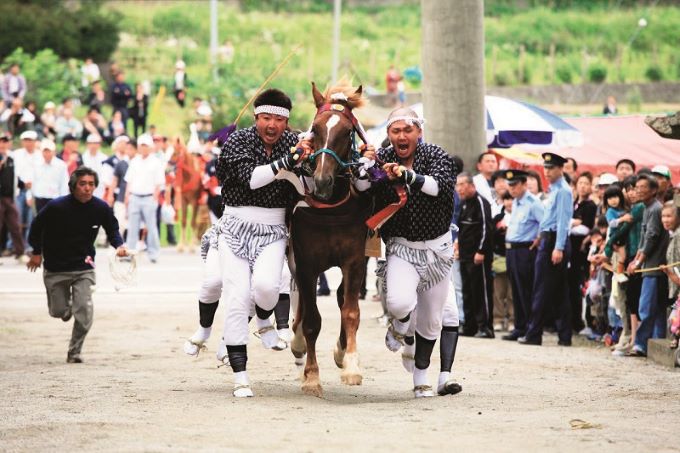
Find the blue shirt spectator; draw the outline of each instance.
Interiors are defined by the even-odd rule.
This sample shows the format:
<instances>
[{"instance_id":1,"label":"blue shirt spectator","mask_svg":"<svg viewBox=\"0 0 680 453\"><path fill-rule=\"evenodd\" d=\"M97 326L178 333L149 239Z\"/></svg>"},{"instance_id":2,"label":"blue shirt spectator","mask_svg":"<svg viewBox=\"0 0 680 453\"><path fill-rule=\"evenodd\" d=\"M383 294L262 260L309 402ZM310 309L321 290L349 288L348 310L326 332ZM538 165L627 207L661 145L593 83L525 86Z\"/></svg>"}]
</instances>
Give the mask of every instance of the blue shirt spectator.
<instances>
[{"instance_id":1,"label":"blue shirt spectator","mask_svg":"<svg viewBox=\"0 0 680 453\"><path fill-rule=\"evenodd\" d=\"M533 242L538 236L540 224L544 217L544 208L540 199L527 190L522 197L513 200L512 215L511 215L505 238L507 242L519 243L524 242Z\"/></svg>"},{"instance_id":2,"label":"blue shirt spectator","mask_svg":"<svg viewBox=\"0 0 680 453\"><path fill-rule=\"evenodd\" d=\"M556 239L555 250L564 251L571 219L573 214L573 198L571 189L564 179L564 177L560 177L559 179L550 185L548 198L544 217L540 225L540 232L556 232Z\"/></svg>"}]
</instances>

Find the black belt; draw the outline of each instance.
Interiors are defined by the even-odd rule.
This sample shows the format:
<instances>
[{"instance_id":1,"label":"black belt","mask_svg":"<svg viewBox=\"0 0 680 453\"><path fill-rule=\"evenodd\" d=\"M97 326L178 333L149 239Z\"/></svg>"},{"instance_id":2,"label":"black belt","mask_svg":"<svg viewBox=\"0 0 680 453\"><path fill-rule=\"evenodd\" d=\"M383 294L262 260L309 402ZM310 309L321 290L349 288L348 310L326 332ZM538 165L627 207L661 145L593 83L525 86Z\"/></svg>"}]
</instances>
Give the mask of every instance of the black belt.
<instances>
[{"instance_id":1,"label":"black belt","mask_svg":"<svg viewBox=\"0 0 680 453\"><path fill-rule=\"evenodd\" d=\"M137 197L148 197L153 196L152 192L151 194L136 194L132 193L134 194L130 194Z\"/></svg>"},{"instance_id":2,"label":"black belt","mask_svg":"<svg viewBox=\"0 0 680 453\"><path fill-rule=\"evenodd\" d=\"M552 231L541 231L540 236L542 237L540 238L551 239L556 238L556 232Z\"/></svg>"},{"instance_id":3,"label":"black belt","mask_svg":"<svg viewBox=\"0 0 680 453\"><path fill-rule=\"evenodd\" d=\"M533 242L506 242L505 244L505 248L508 249L517 249L528 248L532 246Z\"/></svg>"}]
</instances>

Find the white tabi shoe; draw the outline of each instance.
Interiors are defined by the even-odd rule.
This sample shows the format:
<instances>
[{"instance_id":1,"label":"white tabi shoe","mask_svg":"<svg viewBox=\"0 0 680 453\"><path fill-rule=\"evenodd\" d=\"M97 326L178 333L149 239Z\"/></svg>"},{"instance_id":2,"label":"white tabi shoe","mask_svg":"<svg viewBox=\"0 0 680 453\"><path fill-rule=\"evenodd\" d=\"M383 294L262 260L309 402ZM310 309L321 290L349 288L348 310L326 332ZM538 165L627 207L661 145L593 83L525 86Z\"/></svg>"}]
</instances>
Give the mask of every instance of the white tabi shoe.
<instances>
[{"instance_id":1,"label":"white tabi shoe","mask_svg":"<svg viewBox=\"0 0 680 453\"><path fill-rule=\"evenodd\" d=\"M415 398L421 398L434 397L435 395L433 390L431 386L429 385L418 385L413 388L413 390Z\"/></svg>"},{"instance_id":2,"label":"white tabi shoe","mask_svg":"<svg viewBox=\"0 0 680 453\"><path fill-rule=\"evenodd\" d=\"M291 342L293 338L293 334L291 329L287 328L282 328L284 329L279 329L278 328L277 333L280 339L287 343Z\"/></svg>"},{"instance_id":3,"label":"white tabi shoe","mask_svg":"<svg viewBox=\"0 0 680 453\"><path fill-rule=\"evenodd\" d=\"M249 384L235 384L233 390L233 396L239 398L253 397L254 395L251 388Z\"/></svg>"},{"instance_id":4,"label":"white tabi shoe","mask_svg":"<svg viewBox=\"0 0 680 453\"><path fill-rule=\"evenodd\" d=\"M442 396L449 395L454 395L462 391L462 386L454 381L453 380L449 380L439 385L438 386L437 391L438 395Z\"/></svg>"},{"instance_id":5,"label":"white tabi shoe","mask_svg":"<svg viewBox=\"0 0 680 453\"><path fill-rule=\"evenodd\" d=\"M185 353L190 356L197 357L201 351L207 349L205 343L209 338L211 332L211 328L206 328L200 327L190 338L185 341L183 348Z\"/></svg>"},{"instance_id":6,"label":"white tabi shoe","mask_svg":"<svg viewBox=\"0 0 680 453\"><path fill-rule=\"evenodd\" d=\"M280 338L277 332L273 326L269 325L261 328L254 334L261 339L263 346L267 349L272 349L277 351L281 351L286 349L288 345L285 341Z\"/></svg>"},{"instance_id":7,"label":"white tabi shoe","mask_svg":"<svg viewBox=\"0 0 680 453\"><path fill-rule=\"evenodd\" d=\"M223 340L221 340L216 355L217 360L221 363L218 366L218 368L222 366L229 366L229 363L230 364L226 345Z\"/></svg>"},{"instance_id":8,"label":"white tabi shoe","mask_svg":"<svg viewBox=\"0 0 680 453\"><path fill-rule=\"evenodd\" d=\"M415 342L411 345L405 344L402 353L402 364L406 371L410 373L413 373L415 369L415 356L414 358L415 350Z\"/></svg>"},{"instance_id":9,"label":"white tabi shoe","mask_svg":"<svg viewBox=\"0 0 680 453\"><path fill-rule=\"evenodd\" d=\"M395 329L391 322L388 326L387 332L385 338L385 342L386 346L390 351L395 352L399 351L404 344L404 339L405 335L400 333L395 330Z\"/></svg>"}]
</instances>

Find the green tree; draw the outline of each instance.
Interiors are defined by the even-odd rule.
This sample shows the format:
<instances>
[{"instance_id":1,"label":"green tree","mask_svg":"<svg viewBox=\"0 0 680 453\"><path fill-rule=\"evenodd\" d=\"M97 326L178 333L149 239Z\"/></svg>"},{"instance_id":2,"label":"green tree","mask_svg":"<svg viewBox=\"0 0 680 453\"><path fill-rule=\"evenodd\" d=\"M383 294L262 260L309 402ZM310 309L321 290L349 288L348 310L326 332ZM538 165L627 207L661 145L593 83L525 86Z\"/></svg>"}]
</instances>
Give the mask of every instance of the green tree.
<instances>
[{"instance_id":1,"label":"green tree","mask_svg":"<svg viewBox=\"0 0 680 453\"><path fill-rule=\"evenodd\" d=\"M13 53L6 58L5 63L9 64L16 63L20 65L22 73L26 79L28 87L27 94L27 99L35 101L41 111L46 101L60 102L63 98L77 96L79 81L78 61L64 62L50 49L45 49L38 52L34 55L27 53L21 48L17 48Z\"/></svg>"},{"instance_id":2,"label":"green tree","mask_svg":"<svg viewBox=\"0 0 680 453\"><path fill-rule=\"evenodd\" d=\"M101 12L101 0L84 0L75 3L76 7L72 8L70 1L67 8L66 2L54 0L3 0L0 4L0 13L7 30L0 34L0 61L20 47L31 55L45 48L53 49L56 54L63 58L77 58L82 59L90 57L99 62L106 61L115 50L119 42L118 14Z\"/></svg>"}]
</instances>

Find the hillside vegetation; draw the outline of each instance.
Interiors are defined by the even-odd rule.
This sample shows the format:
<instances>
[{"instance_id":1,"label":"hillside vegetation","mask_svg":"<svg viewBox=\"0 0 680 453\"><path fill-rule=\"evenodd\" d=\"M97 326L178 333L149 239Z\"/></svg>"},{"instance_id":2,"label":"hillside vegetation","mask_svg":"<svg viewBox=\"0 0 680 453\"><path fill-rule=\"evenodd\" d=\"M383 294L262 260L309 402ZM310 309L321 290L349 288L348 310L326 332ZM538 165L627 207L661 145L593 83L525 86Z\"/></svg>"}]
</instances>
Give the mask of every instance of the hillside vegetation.
<instances>
[{"instance_id":1,"label":"hillside vegetation","mask_svg":"<svg viewBox=\"0 0 680 453\"><path fill-rule=\"evenodd\" d=\"M233 62L219 64L220 83L211 82L208 50L209 38L209 2L177 1L168 3L150 2L112 1L105 6L122 13L120 45L113 57L137 79L150 79L155 85L170 84L175 60L181 57L187 64L192 88L190 96L212 97L220 103L219 115L226 121L231 120L252 92L297 44L303 46L272 84L290 92L296 99L309 99L309 80L315 80L322 86L329 81L332 34L332 16L327 2L266 2L244 1L242 9L219 4L219 43L231 40L235 49ZM493 15L485 17L487 85L498 85L675 80L680 79L680 56L676 49L680 27L680 8L671 6L612 8L613 2L581 2L573 0L580 8L564 9L553 3L552 7L517 8L532 2L492 1ZM341 73L353 76L355 81L379 91L384 89L383 75L391 63L402 69L420 65L420 11L417 2L398 6L346 8L342 15ZM312 111L311 105L297 103L292 122L302 125L308 122ZM419 80L407 79L407 89L418 89ZM646 27L638 26L639 18L645 18Z\"/></svg>"}]
</instances>

